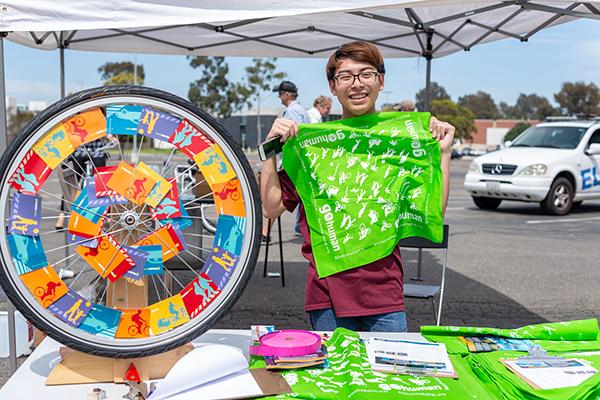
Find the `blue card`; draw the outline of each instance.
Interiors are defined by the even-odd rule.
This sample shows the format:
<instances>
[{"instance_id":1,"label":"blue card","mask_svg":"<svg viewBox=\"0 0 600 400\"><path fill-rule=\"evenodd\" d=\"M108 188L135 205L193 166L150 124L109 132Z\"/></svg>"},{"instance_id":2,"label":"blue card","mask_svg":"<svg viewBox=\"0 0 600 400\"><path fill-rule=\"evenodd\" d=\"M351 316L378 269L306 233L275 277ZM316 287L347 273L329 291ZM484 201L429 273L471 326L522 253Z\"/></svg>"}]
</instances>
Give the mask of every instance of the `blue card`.
<instances>
[{"instance_id":1,"label":"blue card","mask_svg":"<svg viewBox=\"0 0 600 400\"><path fill-rule=\"evenodd\" d=\"M209 259L203 268L203 270L219 288L223 289L230 277L237 264L239 257L219 247L215 246Z\"/></svg>"},{"instance_id":2,"label":"blue card","mask_svg":"<svg viewBox=\"0 0 600 400\"><path fill-rule=\"evenodd\" d=\"M181 122L181 119L164 112L148 107L144 107L137 129L137 133L156 139L163 141L168 142L172 134Z\"/></svg>"},{"instance_id":3,"label":"blue card","mask_svg":"<svg viewBox=\"0 0 600 400\"><path fill-rule=\"evenodd\" d=\"M99 221L108 208L108 205L103 205L95 207L89 204L89 191L85 186L81 191L79 195L75 200L71 207L73 211L74 211L91 221L95 224ZM94 179L89 177L86 181L86 187L90 182L95 186ZM95 194L95 187L94 191Z\"/></svg>"},{"instance_id":4,"label":"blue card","mask_svg":"<svg viewBox=\"0 0 600 400\"><path fill-rule=\"evenodd\" d=\"M143 278L144 270L145 266L150 255L147 251L145 251L140 248L133 247L124 245L122 248L129 256L135 263L135 266L126 272L125 272L123 276L130 278L134 280L140 280ZM162 254L161 256L161 266L162 264Z\"/></svg>"},{"instance_id":5,"label":"blue card","mask_svg":"<svg viewBox=\"0 0 600 400\"><path fill-rule=\"evenodd\" d=\"M122 135L136 135L139 121L143 110L143 106L125 105L108 105L106 108L107 134Z\"/></svg>"},{"instance_id":6,"label":"blue card","mask_svg":"<svg viewBox=\"0 0 600 400\"><path fill-rule=\"evenodd\" d=\"M239 256L240 255L243 242L243 237L246 220L246 218L222 214L218 217L214 242L213 247L219 247L229 252Z\"/></svg>"},{"instance_id":7,"label":"blue card","mask_svg":"<svg viewBox=\"0 0 600 400\"><path fill-rule=\"evenodd\" d=\"M179 199L181 216L176 218L172 218L160 219L158 220L161 225L165 225L169 223L175 228L182 230L187 228L193 225L193 222L191 218L189 218L189 214L183 205L184 203L181 198Z\"/></svg>"},{"instance_id":8,"label":"blue card","mask_svg":"<svg viewBox=\"0 0 600 400\"><path fill-rule=\"evenodd\" d=\"M122 314L120 311L97 304L93 303L91 309L84 320L79 324L79 329L83 330L101 337L114 338Z\"/></svg>"},{"instance_id":9,"label":"blue card","mask_svg":"<svg viewBox=\"0 0 600 400\"><path fill-rule=\"evenodd\" d=\"M137 248L143 251L148 253L148 257L143 270L144 275L150 275L161 274L164 272L163 259L163 253L161 245L148 245L144 246L138 246Z\"/></svg>"},{"instance_id":10,"label":"blue card","mask_svg":"<svg viewBox=\"0 0 600 400\"><path fill-rule=\"evenodd\" d=\"M76 327L81 324L92 307L92 303L88 300L85 299L74 291L71 290L52 304L48 306L49 311L68 324Z\"/></svg>"},{"instance_id":11,"label":"blue card","mask_svg":"<svg viewBox=\"0 0 600 400\"><path fill-rule=\"evenodd\" d=\"M9 218L8 233L17 233L22 235L35 236L39 235L40 231L41 214L42 206L42 197L40 196L16 192L13 196Z\"/></svg>"},{"instance_id":12,"label":"blue card","mask_svg":"<svg viewBox=\"0 0 600 400\"><path fill-rule=\"evenodd\" d=\"M17 270L17 274L21 275L47 266L48 264L42 244L41 239L38 237L28 236L16 234L9 234L7 237L12 258Z\"/></svg>"}]
</instances>

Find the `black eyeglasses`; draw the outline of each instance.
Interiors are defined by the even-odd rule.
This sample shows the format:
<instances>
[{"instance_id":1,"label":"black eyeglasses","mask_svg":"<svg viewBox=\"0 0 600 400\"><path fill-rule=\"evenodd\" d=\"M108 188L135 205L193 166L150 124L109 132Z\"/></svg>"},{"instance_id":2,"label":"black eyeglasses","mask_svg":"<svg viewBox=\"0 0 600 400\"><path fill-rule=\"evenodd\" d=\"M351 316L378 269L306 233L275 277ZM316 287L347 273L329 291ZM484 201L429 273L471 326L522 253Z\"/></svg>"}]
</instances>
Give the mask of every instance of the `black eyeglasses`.
<instances>
[{"instance_id":1,"label":"black eyeglasses","mask_svg":"<svg viewBox=\"0 0 600 400\"><path fill-rule=\"evenodd\" d=\"M373 83L380 73L373 71L364 71L358 74L349 74L345 73L338 75L334 77L339 86L346 87L353 85L356 79L362 84L366 84Z\"/></svg>"}]
</instances>

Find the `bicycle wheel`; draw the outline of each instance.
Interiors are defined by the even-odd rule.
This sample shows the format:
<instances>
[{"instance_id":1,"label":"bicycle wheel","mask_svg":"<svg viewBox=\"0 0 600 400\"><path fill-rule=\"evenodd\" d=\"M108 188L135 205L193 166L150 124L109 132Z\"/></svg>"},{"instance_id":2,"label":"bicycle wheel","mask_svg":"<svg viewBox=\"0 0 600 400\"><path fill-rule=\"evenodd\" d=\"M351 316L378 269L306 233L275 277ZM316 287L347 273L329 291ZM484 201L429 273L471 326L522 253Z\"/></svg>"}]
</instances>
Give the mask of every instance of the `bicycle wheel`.
<instances>
[{"instance_id":1,"label":"bicycle wheel","mask_svg":"<svg viewBox=\"0 0 600 400\"><path fill-rule=\"evenodd\" d=\"M10 145L0 161L0 205L8 228L0 233L0 283L10 300L35 326L64 345L92 354L111 357L140 357L163 352L187 343L207 330L230 309L251 277L260 246L261 213L257 186L248 161L233 140L215 120L183 99L159 90L133 86L114 86L86 90L67 97L36 116ZM211 191L205 197L221 192L224 187L234 187L242 196L237 200L214 198L218 208L215 235L202 235L195 204L202 200L191 187L191 193L178 193L174 166L189 160L198 166L197 185L207 182ZM105 149L109 140L118 143L106 167L93 167L91 177L81 175L74 166L83 153L92 162L93 143ZM61 192L71 186L75 188L63 198L70 209L68 228L55 232L54 223L60 212ZM63 171L75 171L80 186L63 180ZM60 267L75 271L74 278L62 280L57 273ZM144 192L143 201L133 195ZM155 147L167 149L149 149L149 141ZM197 286L211 289L198 292Z\"/></svg>"}]
</instances>

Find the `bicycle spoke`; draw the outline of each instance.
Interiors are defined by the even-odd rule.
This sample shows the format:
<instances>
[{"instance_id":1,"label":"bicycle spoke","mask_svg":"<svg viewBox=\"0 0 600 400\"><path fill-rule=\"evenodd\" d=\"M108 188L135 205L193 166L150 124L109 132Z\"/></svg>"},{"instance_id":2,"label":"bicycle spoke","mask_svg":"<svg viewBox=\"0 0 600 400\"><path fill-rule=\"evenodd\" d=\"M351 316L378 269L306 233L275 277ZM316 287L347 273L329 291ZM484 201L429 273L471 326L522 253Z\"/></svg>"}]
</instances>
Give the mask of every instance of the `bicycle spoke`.
<instances>
[{"instance_id":1,"label":"bicycle spoke","mask_svg":"<svg viewBox=\"0 0 600 400\"><path fill-rule=\"evenodd\" d=\"M106 236L113 233L117 233L126 229L128 228L121 228L119 230L103 234L103 235L96 236L92 238L68 244L64 246L59 247L49 250L45 250L46 254L47 253L76 245L83 243L102 237Z\"/></svg>"},{"instance_id":2,"label":"bicycle spoke","mask_svg":"<svg viewBox=\"0 0 600 400\"><path fill-rule=\"evenodd\" d=\"M189 233L183 232L183 235L187 235L197 237L209 238L214 238L214 235L207 235L199 234Z\"/></svg>"},{"instance_id":3,"label":"bicycle spoke","mask_svg":"<svg viewBox=\"0 0 600 400\"><path fill-rule=\"evenodd\" d=\"M50 196L55 198L59 200L63 200L66 204L73 205L82 209L90 213L104 218L104 215L96 213L85 207L77 205L65 199L63 199L53 194L42 189L39 189L39 192ZM112 222L118 222L116 221L112 220L114 221Z\"/></svg>"}]
</instances>

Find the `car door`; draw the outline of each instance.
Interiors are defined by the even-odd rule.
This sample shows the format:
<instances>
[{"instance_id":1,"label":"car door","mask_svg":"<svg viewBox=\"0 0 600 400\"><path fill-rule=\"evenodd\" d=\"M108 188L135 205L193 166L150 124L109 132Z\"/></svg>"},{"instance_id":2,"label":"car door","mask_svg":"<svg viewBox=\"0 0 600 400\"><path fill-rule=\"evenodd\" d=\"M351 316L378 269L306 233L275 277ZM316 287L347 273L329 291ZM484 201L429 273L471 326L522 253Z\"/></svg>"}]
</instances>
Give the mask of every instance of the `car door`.
<instances>
[{"instance_id":1,"label":"car door","mask_svg":"<svg viewBox=\"0 0 600 400\"><path fill-rule=\"evenodd\" d=\"M581 192L584 194L591 194L600 195L600 154L590 155L585 153L592 143L600 143L600 129L597 129L590 137L584 148L584 159L581 165L580 175L581 181Z\"/></svg>"}]
</instances>

